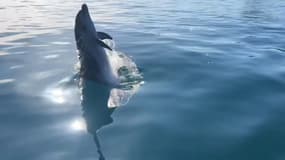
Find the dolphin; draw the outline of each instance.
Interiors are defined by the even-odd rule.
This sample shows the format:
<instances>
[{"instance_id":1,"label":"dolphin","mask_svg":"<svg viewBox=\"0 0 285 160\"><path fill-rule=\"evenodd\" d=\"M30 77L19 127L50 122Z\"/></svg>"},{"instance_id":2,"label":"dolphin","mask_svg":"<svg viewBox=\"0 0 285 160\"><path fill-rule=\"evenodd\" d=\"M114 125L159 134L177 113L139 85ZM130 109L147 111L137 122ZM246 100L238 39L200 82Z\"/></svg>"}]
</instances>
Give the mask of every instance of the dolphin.
<instances>
[{"instance_id":1,"label":"dolphin","mask_svg":"<svg viewBox=\"0 0 285 160\"><path fill-rule=\"evenodd\" d=\"M93 23L86 4L83 4L80 11L77 13L75 21L75 29L74 27L76 44L79 54L80 67L79 76L84 78L86 79L93 80L102 84L107 85L113 87L119 87L120 83L117 73L114 73L112 69L107 55L106 50L111 50L113 49L106 44L101 40L108 39L113 39L109 34L102 32L97 32L94 23Z\"/></svg>"}]
</instances>

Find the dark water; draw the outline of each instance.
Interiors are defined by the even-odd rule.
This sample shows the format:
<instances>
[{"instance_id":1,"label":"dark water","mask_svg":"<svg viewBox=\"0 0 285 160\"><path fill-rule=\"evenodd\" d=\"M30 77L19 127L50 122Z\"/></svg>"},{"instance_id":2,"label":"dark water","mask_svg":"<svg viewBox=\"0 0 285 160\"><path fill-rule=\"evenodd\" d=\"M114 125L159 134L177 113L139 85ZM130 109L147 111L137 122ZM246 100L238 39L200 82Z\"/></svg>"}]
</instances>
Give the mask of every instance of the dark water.
<instances>
[{"instance_id":1,"label":"dark water","mask_svg":"<svg viewBox=\"0 0 285 160\"><path fill-rule=\"evenodd\" d=\"M98 29L112 35L116 42L117 49L133 57L137 64L143 70L145 83L127 105L117 108L112 115L114 122L100 130L98 135L101 142L101 147L107 160L174 160L178 159L195 160L285 160L285 154L285 36L285 0L208 0L204 1L188 0L141 1L135 0L107 1L87 1ZM98 159L95 144L91 135L86 132L83 121L78 88L72 87L64 91L51 89L62 80L74 74L74 65L77 60L73 32L74 18L83 1L45 0L15 0L0 2L0 146L0 159L7 160L79 160Z\"/></svg>"}]
</instances>

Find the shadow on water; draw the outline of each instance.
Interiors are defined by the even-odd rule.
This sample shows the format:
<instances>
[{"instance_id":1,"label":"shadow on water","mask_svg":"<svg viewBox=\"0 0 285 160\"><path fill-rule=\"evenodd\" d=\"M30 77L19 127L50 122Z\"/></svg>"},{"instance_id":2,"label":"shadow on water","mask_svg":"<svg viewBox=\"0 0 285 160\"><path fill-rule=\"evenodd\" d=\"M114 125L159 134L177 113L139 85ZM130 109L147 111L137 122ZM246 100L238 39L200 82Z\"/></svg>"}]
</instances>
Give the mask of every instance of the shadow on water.
<instances>
[{"instance_id":1,"label":"shadow on water","mask_svg":"<svg viewBox=\"0 0 285 160\"><path fill-rule=\"evenodd\" d=\"M97 134L100 128L113 122L111 115L115 109L116 108L109 108L108 105L108 101L112 87L111 89L109 86L103 85L94 81L87 80L83 78L82 78L80 83L81 95L81 103L83 112L83 116L86 122L88 132L93 135L93 138L97 147L97 151L99 155L99 160L103 160L105 159L103 154L101 150L100 143Z\"/></svg>"}]
</instances>

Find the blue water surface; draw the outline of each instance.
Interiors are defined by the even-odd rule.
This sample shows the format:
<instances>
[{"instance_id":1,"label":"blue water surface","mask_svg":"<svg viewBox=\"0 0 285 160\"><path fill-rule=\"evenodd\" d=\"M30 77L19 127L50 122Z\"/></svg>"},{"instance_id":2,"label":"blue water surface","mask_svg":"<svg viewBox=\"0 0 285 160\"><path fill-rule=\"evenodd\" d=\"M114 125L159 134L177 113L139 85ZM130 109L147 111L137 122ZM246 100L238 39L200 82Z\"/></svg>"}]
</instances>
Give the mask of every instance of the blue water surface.
<instances>
[{"instance_id":1,"label":"blue water surface","mask_svg":"<svg viewBox=\"0 0 285 160\"><path fill-rule=\"evenodd\" d=\"M98 30L110 33L116 42L116 48L130 56L142 70L145 83L126 105L116 109L112 115L114 121L100 130L98 134L106 160L285 160L285 154L285 31L285 1L278 0L156 0L90 1L44 0L15 0L0 2L0 151L0 160L85 160L98 159L97 149L92 137L86 130L80 99L80 93L76 85L60 91L54 87L64 79L74 75L74 66L77 61L77 56L73 30L75 16L83 2L87 3Z\"/></svg>"}]
</instances>

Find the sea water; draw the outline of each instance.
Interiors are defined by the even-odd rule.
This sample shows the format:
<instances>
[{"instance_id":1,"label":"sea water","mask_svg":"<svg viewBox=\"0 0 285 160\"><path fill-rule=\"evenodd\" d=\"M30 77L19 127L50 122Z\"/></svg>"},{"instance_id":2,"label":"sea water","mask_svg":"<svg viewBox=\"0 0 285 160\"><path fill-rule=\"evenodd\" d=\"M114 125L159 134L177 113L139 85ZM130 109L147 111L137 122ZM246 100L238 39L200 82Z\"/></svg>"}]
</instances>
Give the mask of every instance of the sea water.
<instances>
[{"instance_id":1,"label":"sea water","mask_svg":"<svg viewBox=\"0 0 285 160\"><path fill-rule=\"evenodd\" d=\"M118 108L111 114L113 122L101 128L98 134L105 160L285 160L285 118L285 1L279 0L156 0L91 1L43 0L2 0L0 4L0 135L0 160L85 160L98 159L97 149L92 137L86 130L78 87L72 84L61 90L55 86L75 74L74 65L78 62L73 31L75 16L83 2L87 3L97 29L111 35L116 43L116 49L130 57L143 74L144 83L125 105Z\"/></svg>"}]
</instances>

